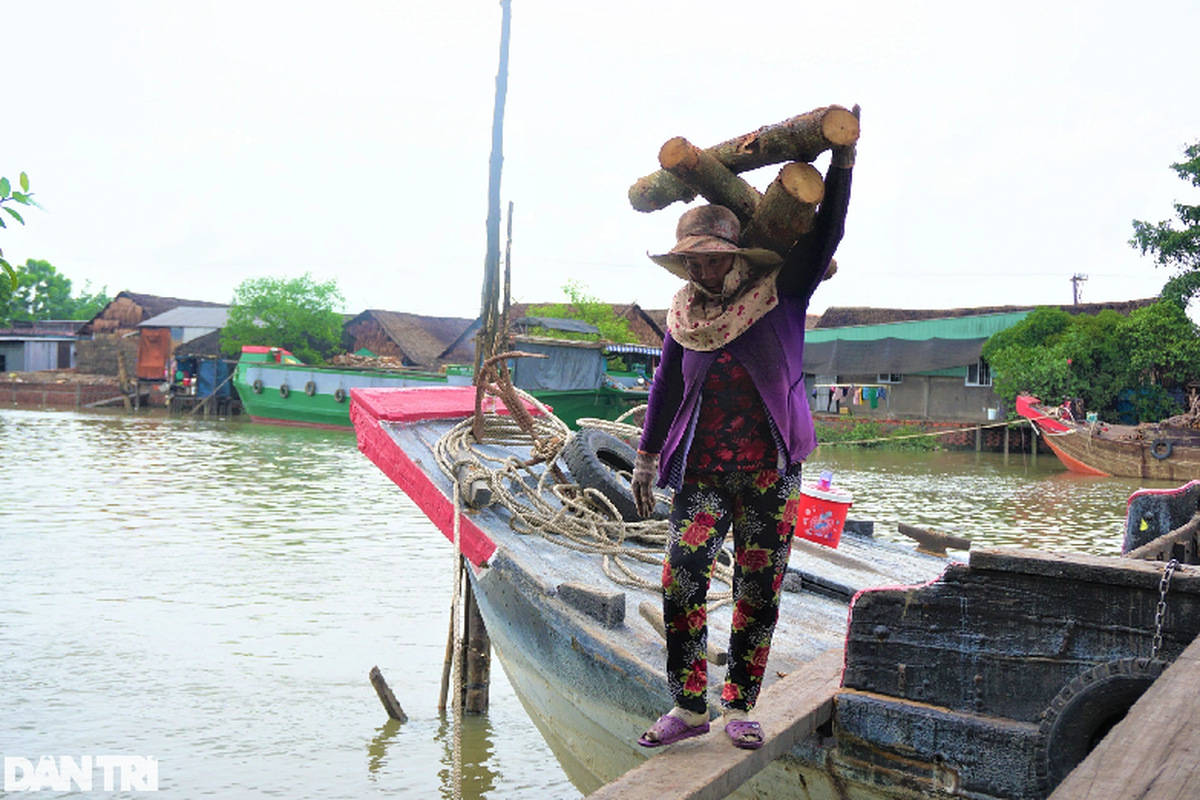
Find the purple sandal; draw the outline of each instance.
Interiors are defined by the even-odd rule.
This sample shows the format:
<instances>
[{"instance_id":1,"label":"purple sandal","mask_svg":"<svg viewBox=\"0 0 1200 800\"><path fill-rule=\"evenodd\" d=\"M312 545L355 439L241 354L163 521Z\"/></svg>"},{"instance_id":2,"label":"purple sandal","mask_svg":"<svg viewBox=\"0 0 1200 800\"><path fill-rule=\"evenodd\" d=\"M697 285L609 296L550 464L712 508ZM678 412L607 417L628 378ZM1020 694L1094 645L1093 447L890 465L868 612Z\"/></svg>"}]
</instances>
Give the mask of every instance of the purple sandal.
<instances>
[{"instance_id":1,"label":"purple sandal","mask_svg":"<svg viewBox=\"0 0 1200 800\"><path fill-rule=\"evenodd\" d=\"M757 749L763 745L764 739L762 728L758 722L747 720L733 720L726 724L725 731L730 737L735 747L743 749Z\"/></svg>"},{"instance_id":2,"label":"purple sandal","mask_svg":"<svg viewBox=\"0 0 1200 800\"><path fill-rule=\"evenodd\" d=\"M639 738L638 743L644 747L657 747L674 743L681 740L709 733L710 725L708 721L696 726L688 726L684 721L677 717L669 714L663 714L648 731Z\"/></svg>"}]
</instances>

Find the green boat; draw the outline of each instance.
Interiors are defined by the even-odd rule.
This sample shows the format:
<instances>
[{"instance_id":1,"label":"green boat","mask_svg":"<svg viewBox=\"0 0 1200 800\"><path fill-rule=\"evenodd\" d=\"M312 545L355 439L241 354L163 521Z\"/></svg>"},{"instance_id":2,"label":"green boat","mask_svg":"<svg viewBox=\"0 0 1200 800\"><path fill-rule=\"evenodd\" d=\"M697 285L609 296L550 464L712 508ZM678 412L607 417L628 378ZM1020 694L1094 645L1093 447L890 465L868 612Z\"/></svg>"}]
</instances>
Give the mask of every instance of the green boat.
<instances>
[{"instance_id":1,"label":"green boat","mask_svg":"<svg viewBox=\"0 0 1200 800\"><path fill-rule=\"evenodd\" d=\"M437 372L415 368L379 369L306 365L283 347L244 346L232 380L246 413L256 422L350 430L352 426L349 414L349 391L358 388L399 388L472 385L472 367L451 365ZM604 368L603 345L597 342L575 342L518 335L512 339L516 349L543 357L514 359L511 364L514 385L532 394L572 428L577 428L577 419L586 417L612 420L646 400L648 392L640 387L628 388L616 376L609 376Z\"/></svg>"}]
</instances>

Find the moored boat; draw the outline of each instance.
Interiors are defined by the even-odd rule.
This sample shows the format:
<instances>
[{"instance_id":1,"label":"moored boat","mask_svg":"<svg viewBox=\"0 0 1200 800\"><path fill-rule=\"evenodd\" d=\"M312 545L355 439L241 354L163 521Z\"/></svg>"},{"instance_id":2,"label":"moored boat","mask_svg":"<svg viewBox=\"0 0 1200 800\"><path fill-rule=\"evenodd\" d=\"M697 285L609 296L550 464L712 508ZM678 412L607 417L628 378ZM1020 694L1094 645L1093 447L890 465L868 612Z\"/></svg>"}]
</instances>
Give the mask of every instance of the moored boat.
<instances>
[{"instance_id":1,"label":"moored boat","mask_svg":"<svg viewBox=\"0 0 1200 800\"><path fill-rule=\"evenodd\" d=\"M407 367L372 368L306 365L283 347L244 346L232 380L247 414L257 422L341 429L352 428L348 402L351 388L401 388L443 386L469 386L472 381L471 366L449 365L438 371ZM627 387L608 377L604 368L603 345L595 342L573 342L516 335L513 345L541 356L537 359L517 359L514 368L516 381L573 427L579 418L616 419L631 408L646 402L647 390Z\"/></svg>"},{"instance_id":2,"label":"moored boat","mask_svg":"<svg viewBox=\"0 0 1200 800\"><path fill-rule=\"evenodd\" d=\"M1154 425L1127 425L1111 424L1094 419L1077 420L1068 408L1043 404L1035 397L1024 395L1016 399L1016 412L1031 422L1036 431L1069 471L1084 474L1135 478L1180 483L1200 478L1200 429L1171 424L1170 420Z\"/></svg>"},{"instance_id":3,"label":"moored boat","mask_svg":"<svg viewBox=\"0 0 1200 800\"><path fill-rule=\"evenodd\" d=\"M1175 570L1168 613L1156 623L1163 566L1143 560L1055 555L1016 550L976 551L967 563L877 539L849 527L836 550L797 540L766 676L768 685L834 651L846 660L832 725L802 741L732 796L794 798L1042 798L1140 693L1112 691L1114 680L1141 690L1200 632L1200 574L1185 565ZM495 651L519 697L578 788L586 794L641 763L651 753L635 745L637 737L671 703L663 670L664 647L651 618L660 604L662 521L624 523L602 501L588 500L556 459L553 447L569 433L529 399L510 412L486 396L482 418L472 420L477 392L464 388L353 391L351 407L360 449L406 492L471 564L468 573ZM1152 496L1129 513L1154 525L1132 524L1127 549L1141 547L1170 523L1165 494ZM1096 685L1089 707L1104 712L1081 721L1062 699L1086 676ZM718 602L710 611L710 660L720 664L719 646L728 639L730 612ZM710 668L710 706L716 707L720 681ZM1196 510L1196 489L1173 510ZM466 485L475 485L476 508L468 508Z\"/></svg>"}]
</instances>

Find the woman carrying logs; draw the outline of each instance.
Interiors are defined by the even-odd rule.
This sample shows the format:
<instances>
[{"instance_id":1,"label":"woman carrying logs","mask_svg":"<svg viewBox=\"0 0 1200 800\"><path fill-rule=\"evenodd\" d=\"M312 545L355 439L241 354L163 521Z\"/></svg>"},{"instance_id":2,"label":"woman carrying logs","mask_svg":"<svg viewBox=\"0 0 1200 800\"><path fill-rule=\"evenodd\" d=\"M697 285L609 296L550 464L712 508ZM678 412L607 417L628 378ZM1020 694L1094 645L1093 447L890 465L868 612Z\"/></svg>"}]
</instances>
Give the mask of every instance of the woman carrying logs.
<instances>
[{"instance_id":1,"label":"woman carrying logs","mask_svg":"<svg viewBox=\"0 0 1200 800\"><path fill-rule=\"evenodd\" d=\"M708 732L706 592L714 562L731 526L735 545L734 598L728 666L721 696L724 728L736 746L752 750L763 745L762 728L750 717L762 684L799 505L802 463L816 445L802 365L806 312L812 293L823 278L842 235L849 200L854 147L835 148L821 205L812 229L782 257L772 251L739 247L740 224L732 211L716 204L686 211L677 225L677 243L668 253L650 258L687 282L676 294L669 310L661 363L654 377L633 478L633 491L640 515L648 516L655 503L651 483L675 489L663 576L663 614L667 639L667 679L675 706L642 735L638 744L652 748Z\"/></svg>"}]
</instances>

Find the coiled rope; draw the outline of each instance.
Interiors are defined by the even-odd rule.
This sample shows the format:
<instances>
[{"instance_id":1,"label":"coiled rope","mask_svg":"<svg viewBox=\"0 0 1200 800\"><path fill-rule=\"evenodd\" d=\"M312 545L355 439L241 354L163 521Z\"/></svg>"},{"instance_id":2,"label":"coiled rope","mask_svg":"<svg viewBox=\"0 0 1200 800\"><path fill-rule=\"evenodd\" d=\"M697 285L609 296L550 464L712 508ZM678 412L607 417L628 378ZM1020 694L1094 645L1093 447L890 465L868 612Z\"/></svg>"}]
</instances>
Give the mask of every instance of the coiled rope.
<instances>
[{"instance_id":1,"label":"coiled rope","mask_svg":"<svg viewBox=\"0 0 1200 800\"><path fill-rule=\"evenodd\" d=\"M483 411L482 444L530 448L531 459L523 460L513 453L499 457L480 447L473 431L475 419L466 418L441 437L432 449L439 468L455 483L454 489L457 499L460 482L485 480L492 496L492 504L508 510L510 528L520 535L538 535L554 545L580 552L600 555L603 573L617 585L661 592L661 578L648 579L634 569L633 563L662 565L670 524L664 520L624 521L610 500L595 489L558 481L551 467L534 468L541 464L552 465L571 433L567 425L529 394L513 388L515 395L541 412L532 421L532 431L523 430L513 416ZM613 422L581 418L577 424L600 427L626 439L640 434L640 427L620 421L639 409L635 409ZM732 587L733 567L718 561L713 570L713 579ZM711 609L731 601L731 590L709 593Z\"/></svg>"}]
</instances>

